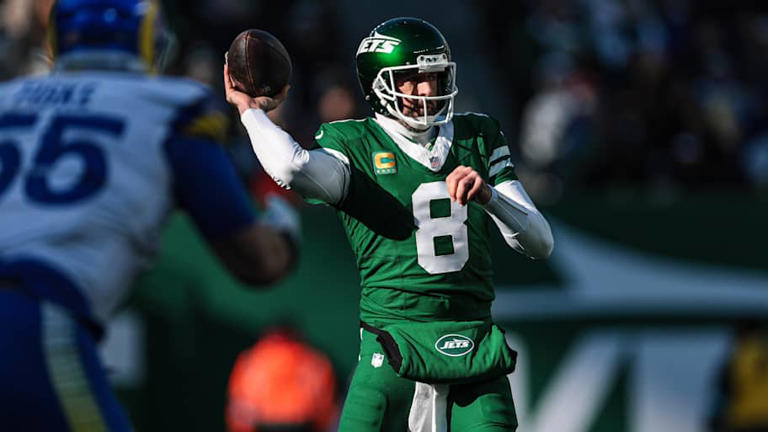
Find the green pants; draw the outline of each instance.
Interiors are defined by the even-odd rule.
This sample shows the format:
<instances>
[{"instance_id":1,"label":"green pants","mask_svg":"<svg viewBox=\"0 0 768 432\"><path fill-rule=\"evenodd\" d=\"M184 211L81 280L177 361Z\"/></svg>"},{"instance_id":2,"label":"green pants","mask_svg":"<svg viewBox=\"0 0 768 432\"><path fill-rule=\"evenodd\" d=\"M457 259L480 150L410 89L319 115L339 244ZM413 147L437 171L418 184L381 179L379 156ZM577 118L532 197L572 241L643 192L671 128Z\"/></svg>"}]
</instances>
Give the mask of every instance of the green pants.
<instances>
[{"instance_id":1,"label":"green pants","mask_svg":"<svg viewBox=\"0 0 768 432\"><path fill-rule=\"evenodd\" d=\"M386 357L374 334L364 330L361 334L360 360L354 374L341 416L339 432L432 432L432 423L436 423L435 432L490 432L515 431L517 423L510 387L506 376L500 376L491 380L477 383L429 386L399 377L389 365Z\"/></svg>"}]
</instances>

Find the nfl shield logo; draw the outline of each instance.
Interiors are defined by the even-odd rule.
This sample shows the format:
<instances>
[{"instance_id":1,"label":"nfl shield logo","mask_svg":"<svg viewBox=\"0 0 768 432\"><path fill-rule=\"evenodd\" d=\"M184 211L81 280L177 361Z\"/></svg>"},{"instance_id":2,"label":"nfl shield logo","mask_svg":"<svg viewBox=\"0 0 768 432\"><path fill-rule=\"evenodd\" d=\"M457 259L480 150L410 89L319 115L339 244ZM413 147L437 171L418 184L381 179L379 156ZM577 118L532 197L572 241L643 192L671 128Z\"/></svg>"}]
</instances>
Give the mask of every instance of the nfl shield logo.
<instances>
[{"instance_id":1,"label":"nfl shield logo","mask_svg":"<svg viewBox=\"0 0 768 432\"><path fill-rule=\"evenodd\" d=\"M382 366L383 365L384 355L380 353L374 353L372 357L371 364L374 368L378 368Z\"/></svg>"},{"instance_id":2,"label":"nfl shield logo","mask_svg":"<svg viewBox=\"0 0 768 432\"><path fill-rule=\"evenodd\" d=\"M431 157L430 158L430 162L432 169L437 169L439 165L439 158L435 156Z\"/></svg>"}]
</instances>

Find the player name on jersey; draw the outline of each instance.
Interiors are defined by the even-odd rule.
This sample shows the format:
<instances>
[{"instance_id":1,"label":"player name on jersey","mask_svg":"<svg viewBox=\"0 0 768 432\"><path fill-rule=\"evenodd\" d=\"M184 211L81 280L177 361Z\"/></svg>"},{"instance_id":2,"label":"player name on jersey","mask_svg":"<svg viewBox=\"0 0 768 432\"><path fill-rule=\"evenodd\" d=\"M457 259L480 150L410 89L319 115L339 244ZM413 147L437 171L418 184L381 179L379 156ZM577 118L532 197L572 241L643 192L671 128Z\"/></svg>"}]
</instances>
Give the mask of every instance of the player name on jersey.
<instances>
[{"instance_id":1,"label":"player name on jersey","mask_svg":"<svg viewBox=\"0 0 768 432\"><path fill-rule=\"evenodd\" d=\"M88 104L98 85L94 82L69 82L65 83L49 82L25 82L21 86L13 95L13 102L17 105L71 105L82 106Z\"/></svg>"}]
</instances>

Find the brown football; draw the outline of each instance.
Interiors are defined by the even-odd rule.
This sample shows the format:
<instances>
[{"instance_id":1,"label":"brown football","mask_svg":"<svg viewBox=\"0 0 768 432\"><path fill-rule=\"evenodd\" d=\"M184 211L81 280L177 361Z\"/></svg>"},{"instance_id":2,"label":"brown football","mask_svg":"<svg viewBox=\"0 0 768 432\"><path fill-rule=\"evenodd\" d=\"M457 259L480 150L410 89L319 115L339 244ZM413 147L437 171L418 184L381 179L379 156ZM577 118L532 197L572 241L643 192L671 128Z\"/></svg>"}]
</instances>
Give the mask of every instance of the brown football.
<instances>
[{"instance_id":1,"label":"brown football","mask_svg":"<svg viewBox=\"0 0 768 432\"><path fill-rule=\"evenodd\" d=\"M253 97L262 96L275 96L289 82L292 71L290 56L281 42L275 37L266 31L255 29L250 29L242 32L234 39L227 53L226 58L230 76L236 89L244 92Z\"/></svg>"}]
</instances>

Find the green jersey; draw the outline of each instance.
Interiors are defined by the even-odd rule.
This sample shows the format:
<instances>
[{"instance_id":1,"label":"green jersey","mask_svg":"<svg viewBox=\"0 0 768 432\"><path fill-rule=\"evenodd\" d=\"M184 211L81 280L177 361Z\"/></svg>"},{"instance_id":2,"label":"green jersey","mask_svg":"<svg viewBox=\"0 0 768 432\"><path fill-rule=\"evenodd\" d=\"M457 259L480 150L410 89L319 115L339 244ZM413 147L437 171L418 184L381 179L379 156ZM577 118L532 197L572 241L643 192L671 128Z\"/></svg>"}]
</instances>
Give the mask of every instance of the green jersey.
<instances>
[{"instance_id":1,"label":"green jersey","mask_svg":"<svg viewBox=\"0 0 768 432\"><path fill-rule=\"evenodd\" d=\"M351 173L347 197L336 207L355 255L361 278L362 288L361 312L364 319L369 311L372 315L413 317L411 308L419 309L423 298L463 299L457 303L478 302L488 310L494 297L489 241L489 217L482 206L473 201L464 207L450 200L445 179L459 165L473 167L489 185L516 179L512 166L508 146L497 121L482 114L457 114L451 123L440 127L440 132L430 150L410 142L395 142L374 119L340 121L322 125L314 138L318 145L348 160Z\"/></svg>"}]
</instances>

